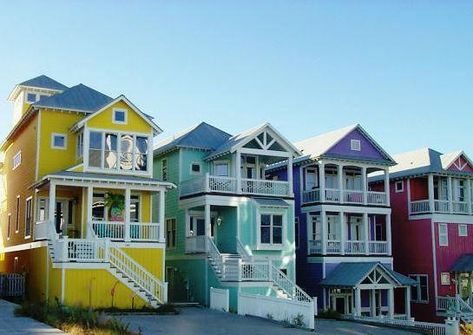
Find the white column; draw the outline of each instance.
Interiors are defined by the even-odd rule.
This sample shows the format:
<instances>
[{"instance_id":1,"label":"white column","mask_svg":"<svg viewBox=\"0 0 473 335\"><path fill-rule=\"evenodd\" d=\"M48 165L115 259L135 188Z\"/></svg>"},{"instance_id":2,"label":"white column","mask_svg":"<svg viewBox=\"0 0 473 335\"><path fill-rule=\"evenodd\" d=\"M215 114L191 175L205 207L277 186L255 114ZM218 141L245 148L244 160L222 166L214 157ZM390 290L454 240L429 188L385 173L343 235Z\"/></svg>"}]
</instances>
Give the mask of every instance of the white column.
<instances>
[{"instance_id":1,"label":"white column","mask_svg":"<svg viewBox=\"0 0 473 335\"><path fill-rule=\"evenodd\" d=\"M207 237L211 237L211 217L210 208L210 204L206 204L205 207L205 234Z\"/></svg>"},{"instance_id":2,"label":"white column","mask_svg":"<svg viewBox=\"0 0 473 335\"><path fill-rule=\"evenodd\" d=\"M453 213L453 208L452 204L453 200L453 190L452 177L450 176L449 175L447 180L448 190L448 209L449 213Z\"/></svg>"},{"instance_id":3,"label":"white column","mask_svg":"<svg viewBox=\"0 0 473 335\"><path fill-rule=\"evenodd\" d=\"M324 286L323 291L323 302L322 300L323 306L323 310L328 309L326 303L326 289Z\"/></svg>"},{"instance_id":4,"label":"white column","mask_svg":"<svg viewBox=\"0 0 473 335\"><path fill-rule=\"evenodd\" d=\"M321 236L322 242L321 240L322 246L322 253L323 255L326 254L327 240L327 222L326 213L324 209L322 209L320 213L321 219Z\"/></svg>"},{"instance_id":5,"label":"white column","mask_svg":"<svg viewBox=\"0 0 473 335\"><path fill-rule=\"evenodd\" d=\"M238 149L235 154L235 173L236 183L237 193L240 194L242 193L241 180L241 153Z\"/></svg>"},{"instance_id":6,"label":"white column","mask_svg":"<svg viewBox=\"0 0 473 335\"><path fill-rule=\"evenodd\" d=\"M287 173L288 189L289 196L293 196L294 195L293 190L293 159L292 154L288 159L287 169Z\"/></svg>"},{"instance_id":7,"label":"white column","mask_svg":"<svg viewBox=\"0 0 473 335\"><path fill-rule=\"evenodd\" d=\"M340 203L343 203L344 201L344 194L343 175L343 166L344 165L340 164L338 165L337 166L338 185L338 186L340 194Z\"/></svg>"},{"instance_id":8,"label":"white column","mask_svg":"<svg viewBox=\"0 0 473 335\"><path fill-rule=\"evenodd\" d=\"M335 295L331 295L331 308L332 310L336 310L336 297Z\"/></svg>"},{"instance_id":9,"label":"white column","mask_svg":"<svg viewBox=\"0 0 473 335\"><path fill-rule=\"evenodd\" d=\"M159 229L159 241L164 242L165 240L165 231L164 233L165 227L165 190L160 190L159 193L159 207L158 211ZM187 226L187 221L186 224Z\"/></svg>"},{"instance_id":10,"label":"white column","mask_svg":"<svg viewBox=\"0 0 473 335\"><path fill-rule=\"evenodd\" d=\"M407 320L409 320L411 317L411 287L409 286L408 285L405 289L405 312Z\"/></svg>"},{"instance_id":11,"label":"white column","mask_svg":"<svg viewBox=\"0 0 473 335\"><path fill-rule=\"evenodd\" d=\"M468 210L468 212L471 216L472 212L472 204L471 187L471 180L469 179L467 179L466 184L466 188L467 196L466 198L468 202L467 204Z\"/></svg>"},{"instance_id":12,"label":"white column","mask_svg":"<svg viewBox=\"0 0 473 335\"><path fill-rule=\"evenodd\" d=\"M428 190L429 206L430 212L435 212L434 201L434 180L433 182L434 176L431 174L429 174L428 177Z\"/></svg>"},{"instance_id":13,"label":"white column","mask_svg":"<svg viewBox=\"0 0 473 335\"><path fill-rule=\"evenodd\" d=\"M356 288L354 289L355 293L355 297L354 298L355 302L354 315L357 316L361 316L361 292L360 288Z\"/></svg>"},{"instance_id":14,"label":"white column","mask_svg":"<svg viewBox=\"0 0 473 335\"><path fill-rule=\"evenodd\" d=\"M339 215L340 231L341 249L341 254L344 255L345 253L345 244L346 240L345 225L345 217L344 212L340 212Z\"/></svg>"},{"instance_id":15,"label":"white column","mask_svg":"<svg viewBox=\"0 0 473 335\"><path fill-rule=\"evenodd\" d=\"M406 181L407 194L408 210L408 214L410 217L411 213L411 199L410 182L410 178L407 178Z\"/></svg>"},{"instance_id":16,"label":"white column","mask_svg":"<svg viewBox=\"0 0 473 335\"><path fill-rule=\"evenodd\" d=\"M390 206L390 185L389 172L389 168L386 168L384 171L384 190L386 194L386 202L387 206Z\"/></svg>"},{"instance_id":17,"label":"white column","mask_svg":"<svg viewBox=\"0 0 473 335\"><path fill-rule=\"evenodd\" d=\"M385 229L386 227L386 231L387 249L387 253L388 255L392 255L392 236L391 232L392 228L391 221L391 214L387 214L385 218L386 222Z\"/></svg>"},{"instance_id":18,"label":"white column","mask_svg":"<svg viewBox=\"0 0 473 335\"><path fill-rule=\"evenodd\" d=\"M369 254L369 222L368 213L364 212L366 213L363 213L363 227L364 231L365 247L365 254Z\"/></svg>"},{"instance_id":19,"label":"white column","mask_svg":"<svg viewBox=\"0 0 473 335\"><path fill-rule=\"evenodd\" d=\"M130 206L131 200L130 202L131 195L131 191L128 187L126 190L125 188L125 234L124 239L126 242L130 241Z\"/></svg>"},{"instance_id":20,"label":"white column","mask_svg":"<svg viewBox=\"0 0 473 335\"><path fill-rule=\"evenodd\" d=\"M366 206L367 202L367 171L366 167L362 167L361 169L362 179L363 200L363 202Z\"/></svg>"},{"instance_id":21,"label":"white column","mask_svg":"<svg viewBox=\"0 0 473 335\"><path fill-rule=\"evenodd\" d=\"M320 201L323 202L325 201L325 165L323 161L319 162L319 183L320 197Z\"/></svg>"},{"instance_id":22,"label":"white column","mask_svg":"<svg viewBox=\"0 0 473 335\"><path fill-rule=\"evenodd\" d=\"M49 192L48 215L48 218L51 223L55 228L56 226L55 220L56 204L56 185L55 183L51 181L50 183ZM56 233L58 233L57 231L56 229Z\"/></svg>"},{"instance_id":23,"label":"white column","mask_svg":"<svg viewBox=\"0 0 473 335\"><path fill-rule=\"evenodd\" d=\"M388 289L388 300L387 298L388 304L388 316L389 318L393 318L394 316L394 287L393 289L392 287Z\"/></svg>"},{"instance_id":24,"label":"white column","mask_svg":"<svg viewBox=\"0 0 473 335\"><path fill-rule=\"evenodd\" d=\"M370 302L370 315L371 317L375 317L376 315L376 298L375 289L371 289L369 292Z\"/></svg>"},{"instance_id":25,"label":"white column","mask_svg":"<svg viewBox=\"0 0 473 335\"><path fill-rule=\"evenodd\" d=\"M87 238L92 238L93 235L91 229L93 229L92 218L93 197L93 187L88 185L87 189L87 193L86 214L86 234Z\"/></svg>"},{"instance_id":26,"label":"white column","mask_svg":"<svg viewBox=\"0 0 473 335\"><path fill-rule=\"evenodd\" d=\"M329 310L332 309L332 304L331 289L329 288L327 292L328 296L327 295L328 304L328 308Z\"/></svg>"}]
</instances>

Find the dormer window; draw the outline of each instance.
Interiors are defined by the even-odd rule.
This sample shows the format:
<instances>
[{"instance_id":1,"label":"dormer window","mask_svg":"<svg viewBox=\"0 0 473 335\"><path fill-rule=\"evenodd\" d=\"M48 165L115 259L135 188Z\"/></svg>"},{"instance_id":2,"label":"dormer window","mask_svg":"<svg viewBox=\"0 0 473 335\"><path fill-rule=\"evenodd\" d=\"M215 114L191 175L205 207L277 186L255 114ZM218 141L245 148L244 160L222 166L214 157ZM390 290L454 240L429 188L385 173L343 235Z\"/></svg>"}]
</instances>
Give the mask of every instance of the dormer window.
<instances>
[{"instance_id":1,"label":"dormer window","mask_svg":"<svg viewBox=\"0 0 473 335\"><path fill-rule=\"evenodd\" d=\"M114 109L113 112L113 123L118 124L126 124L127 122L127 111L122 109Z\"/></svg>"},{"instance_id":2,"label":"dormer window","mask_svg":"<svg viewBox=\"0 0 473 335\"><path fill-rule=\"evenodd\" d=\"M29 103L33 103L37 101L36 98L36 94L34 93L27 93L27 102Z\"/></svg>"},{"instance_id":3,"label":"dormer window","mask_svg":"<svg viewBox=\"0 0 473 335\"><path fill-rule=\"evenodd\" d=\"M351 140L351 150L354 151L361 151L361 144L360 140L352 139Z\"/></svg>"}]
</instances>

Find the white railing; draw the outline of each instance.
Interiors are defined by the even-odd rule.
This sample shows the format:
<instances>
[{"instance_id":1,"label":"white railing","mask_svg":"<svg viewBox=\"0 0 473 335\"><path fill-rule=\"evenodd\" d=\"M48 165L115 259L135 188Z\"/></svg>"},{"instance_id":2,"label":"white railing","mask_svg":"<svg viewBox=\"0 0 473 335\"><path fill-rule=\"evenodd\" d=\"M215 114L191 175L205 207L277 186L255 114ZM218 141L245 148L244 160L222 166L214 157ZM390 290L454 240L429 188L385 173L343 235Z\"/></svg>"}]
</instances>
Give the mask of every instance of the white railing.
<instances>
[{"instance_id":1,"label":"white railing","mask_svg":"<svg viewBox=\"0 0 473 335\"><path fill-rule=\"evenodd\" d=\"M381 192L369 191L367 193L367 203L376 205L378 204L383 205L387 204L387 197L385 192Z\"/></svg>"},{"instance_id":2,"label":"white railing","mask_svg":"<svg viewBox=\"0 0 473 335\"><path fill-rule=\"evenodd\" d=\"M160 242L164 242L164 235L161 226L161 224L157 223L131 222L127 223L118 221L92 221L88 224L93 233L92 235L98 238L107 238L112 240L139 241Z\"/></svg>"},{"instance_id":3,"label":"white railing","mask_svg":"<svg viewBox=\"0 0 473 335\"><path fill-rule=\"evenodd\" d=\"M114 221L91 221L90 226L95 234L96 238L108 238L114 240L123 240L125 237L125 226L124 222Z\"/></svg>"},{"instance_id":4,"label":"white railing","mask_svg":"<svg viewBox=\"0 0 473 335\"><path fill-rule=\"evenodd\" d=\"M455 201L456 202L452 202L452 208L454 213L467 214L469 213L468 207L468 203L467 202Z\"/></svg>"},{"instance_id":5,"label":"white railing","mask_svg":"<svg viewBox=\"0 0 473 335\"><path fill-rule=\"evenodd\" d=\"M236 193L237 189L236 180L236 178L227 177L221 176L211 176L207 175L206 178L207 178L206 185L208 185L208 191L216 192L229 193Z\"/></svg>"},{"instance_id":6,"label":"white railing","mask_svg":"<svg viewBox=\"0 0 473 335\"><path fill-rule=\"evenodd\" d=\"M336 189L325 189L325 201L334 202L339 202L340 200L340 190Z\"/></svg>"},{"instance_id":7,"label":"white railing","mask_svg":"<svg viewBox=\"0 0 473 335\"><path fill-rule=\"evenodd\" d=\"M220 289L212 287L210 289L210 309L213 309L226 312L229 312L229 289Z\"/></svg>"},{"instance_id":8,"label":"white railing","mask_svg":"<svg viewBox=\"0 0 473 335\"><path fill-rule=\"evenodd\" d=\"M293 300L301 302L308 302L313 303L313 299L298 286L285 275L281 270L274 266L270 266L270 279Z\"/></svg>"},{"instance_id":9,"label":"white railing","mask_svg":"<svg viewBox=\"0 0 473 335\"><path fill-rule=\"evenodd\" d=\"M289 183L286 181L266 180L256 179L250 179L244 178L241 180L242 192L245 193L263 195L276 195L285 196L289 195Z\"/></svg>"},{"instance_id":10,"label":"white railing","mask_svg":"<svg viewBox=\"0 0 473 335\"><path fill-rule=\"evenodd\" d=\"M437 310L440 311L444 311L448 313L455 314L456 314L457 310L459 311L459 309L457 305L457 299L456 297L446 296L438 296L437 299Z\"/></svg>"},{"instance_id":11,"label":"white railing","mask_svg":"<svg viewBox=\"0 0 473 335\"><path fill-rule=\"evenodd\" d=\"M364 192L361 190L344 190L343 193L343 198L344 202L349 203L364 203Z\"/></svg>"},{"instance_id":12,"label":"white railing","mask_svg":"<svg viewBox=\"0 0 473 335\"><path fill-rule=\"evenodd\" d=\"M134 223L130 223L130 239L133 241L159 241L164 242L163 235L161 231L161 225L157 223L145 223L139 222L141 223L132 222Z\"/></svg>"},{"instance_id":13,"label":"white railing","mask_svg":"<svg viewBox=\"0 0 473 335\"><path fill-rule=\"evenodd\" d=\"M430 212L430 208L429 201L427 200L418 200L416 201L411 201L410 206L410 210L411 214L415 214L426 213Z\"/></svg>"},{"instance_id":14,"label":"white railing","mask_svg":"<svg viewBox=\"0 0 473 335\"><path fill-rule=\"evenodd\" d=\"M309 254L318 254L322 253L322 241L320 240L309 240L308 242Z\"/></svg>"},{"instance_id":15,"label":"white railing","mask_svg":"<svg viewBox=\"0 0 473 335\"><path fill-rule=\"evenodd\" d=\"M246 262L250 262L253 260L253 256L249 247L245 247L242 243L238 237L237 236L236 241L237 253L241 256L242 260Z\"/></svg>"},{"instance_id":16,"label":"white railing","mask_svg":"<svg viewBox=\"0 0 473 335\"><path fill-rule=\"evenodd\" d=\"M139 286L154 299L161 303L167 303L167 283L163 283L150 273L142 266L117 247L110 246L108 250L109 263L123 273Z\"/></svg>"},{"instance_id":17,"label":"white railing","mask_svg":"<svg viewBox=\"0 0 473 335\"><path fill-rule=\"evenodd\" d=\"M243 281L270 281L269 275L270 267L270 263L267 261L256 261L254 262L241 262L240 267L240 279Z\"/></svg>"},{"instance_id":18,"label":"white railing","mask_svg":"<svg viewBox=\"0 0 473 335\"><path fill-rule=\"evenodd\" d=\"M356 254L365 253L365 241L357 240L350 240L345 242L345 253L350 254Z\"/></svg>"},{"instance_id":19,"label":"white railing","mask_svg":"<svg viewBox=\"0 0 473 335\"><path fill-rule=\"evenodd\" d=\"M34 228L34 236L35 240L44 240L49 238L50 225L48 220L43 220L45 221L39 221L35 223Z\"/></svg>"},{"instance_id":20,"label":"white railing","mask_svg":"<svg viewBox=\"0 0 473 335\"><path fill-rule=\"evenodd\" d=\"M185 244L185 253L203 253L207 252L206 242L208 238L204 235L198 235L196 236L190 236L186 237Z\"/></svg>"},{"instance_id":21,"label":"white railing","mask_svg":"<svg viewBox=\"0 0 473 335\"><path fill-rule=\"evenodd\" d=\"M316 202L320 201L320 190L318 189L313 189L311 190L307 190L303 191L302 202L305 203Z\"/></svg>"},{"instance_id":22,"label":"white railing","mask_svg":"<svg viewBox=\"0 0 473 335\"><path fill-rule=\"evenodd\" d=\"M414 319L408 319L390 318L386 316L378 317L359 316L347 315L343 315L343 319L350 320L358 321L366 323L380 324L385 325L399 326L426 331L433 335L446 335L446 324L434 323L426 322L414 321Z\"/></svg>"},{"instance_id":23,"label":"white railing","mask_svg":"<svg viewBox=\"0 0 473 335\"><path fill-rule=\"evenodd\" d=\"M203 193L206 189L207 181L205 177L197 177L181 182L179 185L180 195L181 197L198 193Z\"/></svg>"},{"instance_id":24,"label":"white railing","mask_svg":"<svg viewBox=\"0 0 473 335\"><path fill-rule=\"evenodd\" d=\"M88 240L86 239L73 239L64 238L53 241L55 256L55 260L61 262L104 262L105 260L104 241L93 239Z\"/></svg>"},{"instance_id":25,"label":"white railing","mask_svg":"<svg viewBox=\"0 0 473 335\"><path fill-rule=\"evenodd\" d=\"M435 212L444 213L448 213L449 211L449 201L447 200L434 200L434 204Z\"/></svg>"},{"instance_id":26,"label":"white railing","mask_svg":"<svg viewBox=\"0 0 473 335\"><path fill-rule=\"evenodd\" d=\"M222 275L222 279L226 278L225 277L225 271L223 258L218 249L211 238L210 237L206 237L206 250L217 271L218 272Z\"/></svg>"},{"instance_id":27,"label":"white railing","mask_svg":"<svg viewBox=\"0 0 473 335\"><path fill-rule=\"evenodd\" d=\"M329 254L337 254L341 252L341 241L337 240L327 240L326 249L326 253Z\"/></svg>"},{"instance_id":28,"label":"white railing","mask_svg":"<svg viewBox=\"0 0 473 335\"><path fill-rule=\"evenodd\" d=\"M369 249L369 253L372 254L388 254L388 242L386 241L369 241L368 243Z\"/></svg>"}]
</instances>

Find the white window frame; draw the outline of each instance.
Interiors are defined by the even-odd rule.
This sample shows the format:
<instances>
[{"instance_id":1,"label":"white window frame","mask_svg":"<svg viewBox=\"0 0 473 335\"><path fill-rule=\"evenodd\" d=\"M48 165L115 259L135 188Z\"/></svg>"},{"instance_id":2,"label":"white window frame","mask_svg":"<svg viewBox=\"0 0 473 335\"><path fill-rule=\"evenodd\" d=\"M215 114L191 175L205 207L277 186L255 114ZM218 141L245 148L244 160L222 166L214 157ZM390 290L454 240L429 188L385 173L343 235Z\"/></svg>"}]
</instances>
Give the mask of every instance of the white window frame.
<instances>
[{"instance_id":1,"label":"white window frame","mask_svg":"<svg viewBox=\"0 0 473 335\"><path fill-rule=\"evenodd\" d=\"M37 93L31 92L26 92L25 99L26 103L31 104L32 104L38 101L39 100L38 95ZM28 98L29 94L34 95L34 101L30 101Z\"/></svg>"},{"instance_id":2,"label":"white window frame","mask_svg":"<svg viewBox=\"0 0 473 335\"><path fill-rule=\"evenodd\" d=\"M311 190L316 189L319 187L318 174L316 167L309 167L304 169L305 173L304 188L304 190L310 191ZM313 188L309 188L308 180L308 176L309 174L313 174L315 177L315 182Z\"/></svg>"},{"instance_id":3,"label":"white window frame","mask_svg":"<svg viewBox=\"0 0 473 335\"><path fill-rule=\"evenodd\" d=\"M17 233L19 232L20 220L20 214L21 200L20 195L17 195L16 199L15 208L15 233Z\"/></svg>"},{"instance_id":4,"label":"white window frame","mask_svg":"<svg viewBox=\"0 0 473 335\"><path fill-rule=\"evenodd\" d=\"M11 224L11 213L8 213L7 224L7 240L10 240L11 236L12 229Z\"/></svg>"},{"instance_id":5,"label":"white window frame","mask_svg":"<svg viewBox=\"0 0 473 335\"><path fill-rule=\"evenodd\" d=\"M439 246L448 246L448 225L445 223L439 223L438 228L438 234ZM445 228L445 230L443 233L442 229ZM445 241L441 241L444 237Z\"/></svg>"},{"instance_id":6,"label":"white window frame","mask_svg":"<svg viewBox=\"0 0 473 335\"><path fill-rule=\"evenodd\" d=\"M61 133L52 133L51 136L51 148L54 149L67 150L67 134ZM64 146L59 146L55 145L55 138L58 137L63 137L64 139Z\"/></svg>"},{"instance_id":7,"label":"white window frame","mask_svg":"<svg viewBox=\"0 0 473 335\"><path fill-rule=\"evenodd\" d=\"M175 249L177 244L177 220L175 217L165 218L166 243L166 248L169 249ZM174 241L169 241L167 237L168 232L170 232L174 239ZM168 222L171 222L174 221L174 231L172 228L172 224L170 230L169 228Z\"/></svg>"},{"instance_id":8,"label":"white window frame","mask_svg":"<svg viewBox=\"0 0 473 335\"><path fill-rule=\"evenodd\" d=\"M467 237L468 235L468 226L465 224L459 224L458 227L458 236L463 237ZM463 230L464 228L464 232Z\"/></svg>"},{"instance_id":9,"label":"white window frame","mask_svg":"<svg viewBox=\"0 0 473 335\"><path fill-rule=\"evenodd\" d=\"M257 213L256 221L257 219L256 229L257 227L256 236L256 245L258 250L280 250L285 244L287 236L287 214L286 207L276 208L260 207L257 209ZM271 234L270 243L261 243L261 215L270 215L271 217L270 225L271 229ZM282 216L282 236L281 243L273 243L273 215L277 215Z\"/></svg>"},{"instance_id":10,"label":"white window frame","mask_svg":"<svg viewBox=\"0 0 473 335\"><path fill-rule=\"evenodd\" d=\"M228 160L219 160L213 162L213 174L214 176L223 177L231 177L230 164ZM217 165L226 165L227 167L227 174L226 176L222 175L217 175L216 173L216 169Z\"/></svg>"},{"instance_id":11,"label":"white window frame","mask_svg":"<svg viewBox=\"0 0 473 335\"><path fill-rule=\"evenodd\" d=\"M113 108L112 119L112 123L117 124L127 124L128 118L128 111L127 109L119 108ZM124 121L117 121L116 118L116 113L119 112L123 112L124 114Z\"/></svg>"},{"instance_id":12,"label":"white window frame","mask_svg":"<svg viewBox=\"0 0 473 335\"><path fill-rule=\"evenodd\" d=\"M193 175L201 175L202 173L202 164L199 162L191 162L190 167L190 174ZM198 165L199 167L199 172L193 171L193 167L194 165Z\"/></svg>"},{"instance_id":13,"label":"white window frame","mask_svg":"<svg viewBox=\"0 0 473 335\"><path fill-rule=\"evenodd\" d=\"M417 297L411 296L411 301L417 303L422 303L426 304L429 303L429 276L426 274L409 274L408 277L416 281L417 291ZM426 300L422 300L421 298L421 294L420 277L425 277L426 279Z\"/></svg>"},{"instance_id":14,"label":"white window frame","mask_svg":"<svg viewBox=\"0 0 473 335\"><path fill-rule=\"evenodd\" d=\"M81 132L77 135L76 140L76 158L79 159L83 157L84 145L84 134L85 133Z\"/></svg>"},{"instance_id":15,"label":"white window frame","mask_svg":"<svg viewBox=\"0 0 473 335\"><path fill-rule=\"evenodd\" d=\"M395 186L394 188L396 193L400 193L404 192L404 181L402 180L398 181L395 182ZM398 189L398 185L401 185L400 189L399 187Z\"/></svg>"},{"instance_id":16,"label":"white window frame","mask_svg":"<svg viewBox=\"0 0 473 335\"><path fill-rule=\"evenodd\" d=\"M26 198L25 203L25 208L24 215L25 221L24 219L25 225L25 229L24 234L25 232L25 237L23 238L27 239L31 238L32 234L33 224L34 220L33 213L33 201L32 196L30 196ZM28 202L30 203L29 206L31 212L30 213L30 219L31 221L29 223L29 233L27 236L27 231L28 221L27 223L28 215Z\"/></svg>"},{"instance_id":17,"label":"white window frame","mask_svg":"<svg viewBox=\"0 0 473 335\"><path fill-rule=\"evenodd\" d=\"M351 139L350 144L351 150L354 151L361 151L361 141L357 139Z\"/></svg>"},{"instance_id":18,"label":"white window frame","mask_svg":"<svg viewBox=\"0 0 473 335\"><path fill-rule=\"evenodd\" d=\"M20 149L14 156L12 160L12 170L14 170L20 166L22 162L22 154Z\"/></svg>"}]
</instances>

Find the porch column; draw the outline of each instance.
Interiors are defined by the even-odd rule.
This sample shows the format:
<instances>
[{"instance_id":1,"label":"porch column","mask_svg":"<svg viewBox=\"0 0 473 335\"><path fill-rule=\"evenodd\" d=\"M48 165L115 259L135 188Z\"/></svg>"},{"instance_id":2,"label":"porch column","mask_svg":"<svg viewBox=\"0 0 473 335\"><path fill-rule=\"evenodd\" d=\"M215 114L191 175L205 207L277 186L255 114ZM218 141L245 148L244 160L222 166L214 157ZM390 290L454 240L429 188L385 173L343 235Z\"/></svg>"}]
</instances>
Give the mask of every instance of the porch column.
<instances>
[{"instance_id":1,"label":"porch column","mask_svg":"<svg viewBox=\"0 0 473 335\"><path fill-rule=\"evenodd\" d=\"M408 285L405 289L405 310L406 318L409 320L411 317L411 287L409 286Z\"/></svg>"},{"instance_id":2,"label":"porch column","mask_svg":"<svg viewBox=\"0 0 473 335\"><path fill-rule=\"evenodd\" d=\"M346 239L345 228L345 217L344 212L339 212L340 231L341 249L341 254L344 255L345 253L345 243Z\"/></svg>"},{"instance_id":3,"label":"porch column","mask_svg":"<svg viewBox=\"0 0 473 335\"><path fill-rule=\"evenodd\" d=\"M160 228L159 230L159 234L158 238L160 242L165 242L165 231L164 233L165 227L165 190L160 190L159 193L159 202L158 217ZM186 221L186 225L187 227L187 223Z\"/></svg>"},{"instance_id":4,"label":"porch column","mask_svg":"<svg viewBox=\"0 0 473 335\"><path fill-rule=\"evenodd\" d=\"M338 186L340 194L340 203L343 203L344 201L344 194L343 175L343 167L345 167L341 164L339 165L337 165Z\"/></svg>"},{"instance_id":5,"label":"porch column","mask_svg":"<svg viewBox=\"0 0 473 335\"><path fill-rule=\"evenodd\" d=\"M448 209L449 213L453 213L453 203L452 205L453 199L453 191L452 178L450 175L447 180L448 196Z\"/></svg>"},{"instance_id":6,"label":"porch column","mask_svg":"<svg viewBox=\"0 0 473 335\"><path fill-rule=\"evenodd\" d=\"M369 292L370 302L370 316L372 317L376 317L376 291L375 289L371 289Z\"/></svg>"},{"instance_id":7,"label":"porch column","mask_svg":"<svg viewBox=\"0 0 473 335\"><path fill-rule=\"evenodd\" d=\"M390 255L392 254L392 241L391 228L392 230L391 223L391 214L387 214L385 219L386 221L386 231L387 249L387 254Z\"/></svg>"},{"instance_id":8,"label":"porch column","mask_svg":"<svg viewBox=\"0 0 473 335\"><path fill-rule=\"evenodd\" d=\"M384 191L386 194L386 205L389 206L390 204L390 185L389 172L389 168L386 168L384 171Z\"/></svg>"},{"instance_id":9,"label":"porch column","mask_svg":"<svg viewBox=\"0 0 473 335\"><path fill-rule=\"evenodd\" d=\"M435 212L434 199L434 176L431 174L429 174L428 177L428 192L429 206L430 212Z\"/></svg>"},{"instance_id":10,"label":"porch column","mask_svg":"<svg viewBox=\"0 0 473 335\"><path fill-rule=\"evenodd\" d=\"M363 204L367 205L367 168L365 167L361 167L362 181L363 200Z\"/></svg>"},{"instance_id":11,"label":"porch column","mask_svg":"<svg viewBox=\"0 0 473 335\"><path fill-rule=\"evenodd\" d=\"M327 222L326 213L324 209L322 209L320 213L321 217L321 236L322 250L322 254L325 255L326 254L327 242Z\"/></svg>"},{"instance_id":12,"label":"porch column","mask_svg":"<svg viewBox=\"0 0 473 335\"><path fill-rule=\"evenodd\" d=\"M211 217L210 213L211 209L210 208L210 204L206 204L205 207L205 235L210 238L211 236Z\"/></svg>"},{"instance_id":13,"label":"porch column","mask_svg":"<svg viewBox=\"0 0 473 335\"><path fill-rule=\"evenodd\" d=\"M288 158L287 172L288 190L289 196L294 196L293 189L293 160L292 153Z\"/></svg>"},{"instance_id":14,"label":"porch column","mask_svg":"<svg viewBox=\"0 0 473 335\"><path fill-rule=\"evenodd\" d=\"M131 191L128 187L126 190L125 188L125 223L124 240L127 242L131 241L130 240L130 207L131 199L130 201L131 195Z\"/></svg>"},{"instance_id":15,"label":"porch column","mask_svg":"<svg viewBox=\"0 0 473 335\"><path fill-rule=\"evenodd\" d=\"M239 195L240 194L242 193L241 180L241 153L238 149L235 154L235 169L236 187L236 191Z\"/></svg>"},{"instance_id":16,"label":"porch column","mask_svg":"<svg viewBox=\"0 0 473 335\"><path fill-rule=\"evenodd\" d=\"M382 314L382 310L381 312L382 308L382 290L379 290L378 299L378 304L380 308L379 311L379 316L383 315Z\"/></svg>"},{"instance_id":17,"label":"porch column","mask_svg":"<svg viewBox=\"0 0 473 335\"><path fill-rule=\"evenodd\" d=\"M324 287L322 291L323 291L323 300L322 302L323 306L323 310L327 309L326 298L327 293L326 292L326 288Z\"/></svg>"},{"instance_id":18,"label":"porch column","mask_svg":"<svg viewBox=\"0 0 473 335\"><path fill-rule=\"evenodd\" d=\"M355 305L354 312L354 316L361 316L361 292L360 288L354 288L355 294L354 299Z\"/></svg>"},{"instance_id":19,"label":"porch column","mask_svg":"<svg viewBox=\"0 0 473 335\"><path fill-rule=\"evenodd\" d=\"M325 195L325 163L321 161L320 163L319 161L319 183L320 197L320 201L323 202L324 202L326 198Z\"/></svg>"},{"instance_id":20,"label":"porch column","mask_svg":"<svg viewBox=\"0 0 473 335\"><path fill-rule=\"evenodd\" d=\"M407 194L408 208L408 214L410 217L411 213L411 199L410 182L410 178L407 178L406 181Z\"/></svg>"},{"instance_id":21,"label":"porch column","mask_svg":"<svg viewBox=\"0 0 473 335\"><path fill-rule=\"evenodd\" d=\"M466 183L467 193L467 197L466 197L468 202L467 204L468 212L471 216L472 212L472 204L471 187L471 180L469 179L468 178Z\"/></svg>"},{"instance_id":22,"label":"porch column","mask_svg":"<svg viewBox=\"0 0 473 335\"><path fill-rule=\"evenodd\" d=\"M388 289L388 297L387 302L388 300L388 317L390 318L394 318L394 288L392 287Z\"/></svg>"},{"instance_id":23,"label":"porch column","mask_svg":"<svg viewBox=\"0 0 473 335\"><path fill-rule=\"evenodd\" d=\"M331 297L331 308L332 310L336 310L336 296L332 294Z\"/></svg>"},{"instance_id":24,"label":"porch column","mask_svg":"<svg viewBox=\"0 0 473 335\"><path fill-rule=\"evenodd\" d=\"M48 214L48 219L50 222L55 227L55 232L58 233L57 228L55 222L56 202L56 184L52 181L50 181L49 192Z\"/></svg>"},{"instance_id":25,"label":"porch column","mask_svg":"<svg viewBox=\"0 0 473 335\"><path fill-rule=\"evenodd\" d=\"M364 213L363 214L363 227L364 231L365 247L365 254L369 254L369 222L368 213L366 212Z\"/></svg>"},{"instance_id":26,"label":"porch column","mask_svg":"<svg viewBox=\"0 0 473 335\"><path fill-rule=\"evenodd\" d=\"M93 229L92 217L93 197L93 187L88 185L87 190L87 194L86 215L86 236L88 239L92 238L93 234L91 230Z\"/></svg>"}]
</instances>

